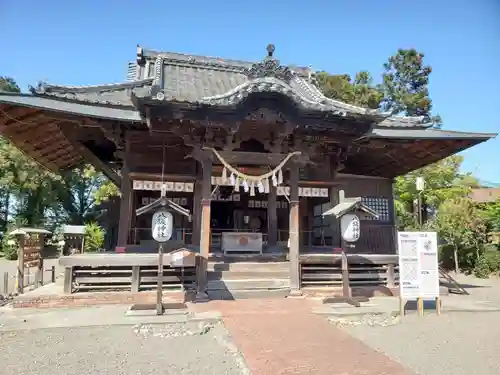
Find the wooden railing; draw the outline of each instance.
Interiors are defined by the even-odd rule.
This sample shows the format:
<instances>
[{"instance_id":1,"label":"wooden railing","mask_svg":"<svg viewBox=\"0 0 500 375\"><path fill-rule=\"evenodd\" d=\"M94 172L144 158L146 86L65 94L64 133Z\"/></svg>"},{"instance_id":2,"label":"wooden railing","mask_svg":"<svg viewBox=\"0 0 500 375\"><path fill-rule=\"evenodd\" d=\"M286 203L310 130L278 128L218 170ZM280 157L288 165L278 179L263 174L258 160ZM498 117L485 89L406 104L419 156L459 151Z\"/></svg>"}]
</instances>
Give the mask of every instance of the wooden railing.
<instances>
[{"instance_id":1,"label":"wooden railing","mask_svg":"<svg viewBox=\"0 0 500 375\"><path fill-rule=\"evenodd\" d=\"M127 291L136 292L157 289L158 268L157 264L158 258L156 254L107 254L95 254L60 257L59 263L64 269L64 292L68 294L78 292L103 291ZM186 290L194 288L196 279L196 267L168 267L170 254L164 254L163 283L163 289L175 291L180 290Z\"/></svg>"},{"instance_id":2,"label":"wooden railing","mask_svg":"<svg viewBox=\"0 0 500 375\"><path fill-rule=\"evenodd\" d=\"M399 282L399 278L398 255L383 255L373 254L357 255L347 255L350 287L382 287L393 288L397 286ZM342 286L341 260L341 254L307 254L301 255L299 260L300 264L301 284L302 287L338 287Z\"/></svg>"},{"instance_id":3,"label":"wooden railing","mask_svg":"<svg viewBox=\"0 0 500 375\"><path fill-rule=\"evenodd\" d=\"M72 268L72 281L70 293L79 292L86 292L103 290L110 291L121 291L123 290L135 292L147 290L153 290L157 288L158 266L128 266L123 267L117 266L106 266L98 267L80 266ZM163 289L172 290L181 290L194 288L195 278L195 268L174 268L165 266L163 272Z\"/></svg>"}]
</instances>

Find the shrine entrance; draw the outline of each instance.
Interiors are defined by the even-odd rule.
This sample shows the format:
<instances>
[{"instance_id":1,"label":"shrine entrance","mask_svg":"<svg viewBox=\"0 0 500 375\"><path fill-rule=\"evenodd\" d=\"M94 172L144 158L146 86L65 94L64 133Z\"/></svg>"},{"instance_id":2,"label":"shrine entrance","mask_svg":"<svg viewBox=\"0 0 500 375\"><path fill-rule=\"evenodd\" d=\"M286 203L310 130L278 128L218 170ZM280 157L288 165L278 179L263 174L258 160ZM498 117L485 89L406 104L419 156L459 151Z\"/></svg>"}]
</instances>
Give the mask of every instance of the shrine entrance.
<instances>
[{"instance_id":1,"label":"shrine entrance","mask_svg":"<svg viewBox=\"0 0 500 375\"><path fill-rule=\"evenodd\" d=\"M214 195L211 204L211 252L217 252L221 250L223 233L242 233L249 232L262 234L264 243L266 242L268 230L267 221L267 197L262 194L258 194L258 196L250 197L249 194L242 192L234 193L232 188L221 186Z\"/></svg>"}]
</instances>

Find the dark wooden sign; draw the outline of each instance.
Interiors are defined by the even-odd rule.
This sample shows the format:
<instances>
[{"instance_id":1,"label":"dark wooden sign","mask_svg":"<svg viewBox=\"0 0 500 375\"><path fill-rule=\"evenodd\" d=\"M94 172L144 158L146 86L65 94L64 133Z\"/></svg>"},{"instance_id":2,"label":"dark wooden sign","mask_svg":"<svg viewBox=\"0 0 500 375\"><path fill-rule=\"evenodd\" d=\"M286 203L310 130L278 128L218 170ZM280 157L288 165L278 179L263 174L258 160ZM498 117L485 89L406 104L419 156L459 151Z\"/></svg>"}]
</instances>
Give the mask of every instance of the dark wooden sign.
<instances>
[{"instance_id":1,"label":"dark wooden sign","mask_svg":"<svg viewBox=\"0 0 500 375\"><path fill-rule=\"evenodd\" d=\"M41 238L35 235L31 235L30 237L25 239L23 251L23 260L25 268L35 267L39 267L41 260L41 253L42 249L41 242Z\"/></svg>"}]
</instances>

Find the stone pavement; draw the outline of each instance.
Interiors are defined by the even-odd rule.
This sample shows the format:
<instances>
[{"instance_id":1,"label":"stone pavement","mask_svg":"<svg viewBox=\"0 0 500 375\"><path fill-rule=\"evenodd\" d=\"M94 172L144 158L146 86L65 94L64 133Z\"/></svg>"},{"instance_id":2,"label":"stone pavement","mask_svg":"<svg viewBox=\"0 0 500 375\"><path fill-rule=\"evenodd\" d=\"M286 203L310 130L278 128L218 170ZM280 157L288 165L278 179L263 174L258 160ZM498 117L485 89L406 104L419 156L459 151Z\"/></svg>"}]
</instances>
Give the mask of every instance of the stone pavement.
<instances>
[{"instance_id":1,"label":"stone pavement","mask_svg":"<svg viewBox=\"0 0 500 375\"><path fill-rule=\"evenodd\" d=\"M307 374L328 375L408 375L413 373L399 364L352 337L344 331L328 323L327 319L312 313L312 301L296 299L254 300L250 299L235 301L214 301L204 304L195 305L194 308L199 311L217 311L221 313L225 325L232 337L232 341L242 353L250 370L253 375Z\"/></svg>"}]
</instances>

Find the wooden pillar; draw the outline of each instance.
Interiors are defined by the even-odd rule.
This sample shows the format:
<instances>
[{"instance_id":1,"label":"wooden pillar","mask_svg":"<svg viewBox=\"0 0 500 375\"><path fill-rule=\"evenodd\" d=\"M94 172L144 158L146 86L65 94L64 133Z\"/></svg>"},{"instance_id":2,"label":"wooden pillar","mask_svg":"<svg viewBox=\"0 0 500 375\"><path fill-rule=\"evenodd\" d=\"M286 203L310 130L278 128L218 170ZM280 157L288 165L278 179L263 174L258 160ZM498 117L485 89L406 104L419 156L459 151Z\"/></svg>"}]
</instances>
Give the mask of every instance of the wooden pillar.
<instances>
[{"instance_id":1,"label":"wooden pillar","mask_svg":"<svg viewBox=\"0 0 500 375\"><path fill-rule=\"evenodd\" d=\"M197 274L197 290L196 301L208 300L207 287L207 272L208 258L210 250L211 234L210 222L211 220L211 192L212 158L208 156L202 160L203 171L201 206L201 222L200 245L200 253Z\"/></svg>"},{"instance_id":2,"label":"wooden pillar","mask_svg":"<svg viewBox=\"0 0 500 375\"><path fill-rule=\"evenodd\" d=\"M130 177L129 169L127 161L125 159L122 171L122 183L121 190L120 213L118 224L118 235L117 246L126 246L128 242L132 212L132 183Z\"/></svg>"},{"instance_id":3,"label":"wooden pillar","mask_svg":"<svg viewBox=\"0 0 500 375\"><path fill-rule=\"evenodd\" d=\"M390 198L389 196L389 209L390 221L392 224L392 245L390 251L391 254L398 254L397 243L397 230L398 232L397 214L395 206L395 200L394 193L395 181L393 178L391 185L391 191L392 193Z\"/></svg>"},{"instance_id":4,"label":"wooden pillar","mask_svg":"<svg viewBox=\"0 0 500 375\"><path fill-rule=\"evenodd\" d=\"M277 244L278 232L277 209L277 188L271 185L269 190L268 199L267 211L268 225L268 238L267 242L268 246L274 246Z\"/></svg>"},{"instance_id":5,"label":"wooden pillar","mask_svg":"<svg viewBox=\"0 0 500 375\"><path fill-rule=\"evenodd\" d=\"M128 135L125 133L125 145L123 165L121 175L122 179L120 188L121 192L120 208L118 224L117 246L126 246L128 243L131 226L133 190L132 189L132 181L130 177L130 143L128 140Z\"/></svg>"},{"instance_id":6,"label":"wooden pillar","mask_svg":"<svg viewBox=\"0 0 500 375\"><path fill-rule=\"evenodd\" d=\"M299 232L300 228L299 221L299 188L298 184L299 180L299 166L295 164L292 164L290 170L290 207L289 230L289 237L290 241L289 252L291 287L290 295L301 295L300 288L299 252Z\"/></svg>"},{"instance_id":7,"label":"wooden pillar","mask_svg":"<svg viewBox=\"0 0 500 375\"><path fill-rule=\"evenodd\" d=\"M24 255L25 239L25 235L21 234L22 235L18 235L18 242L19 242L18 246L17 273L17 292L18 294L22 294L24 290Z\"/></svg>"},{"instance_id":8,"label":"wooden pillar","mask_svg":"<svg viewBox=\"0 0 500 375\"><path fill-rule=\"evenodd\" d=\"M341 233L340 228L340 224L339 220L334 215L329 216L331 229L333 233L333 247L341 247L342 245ZM329 189L330 198L329 196L330 204L331 208L335 207L339 202L339 187L333 187Z\"/></svg>"},{"instance_id":9,"label":"wooden pillar","mask_svg":"<svg viewBox=\"0 0 500 375\"><path fill-rule=\"evenodd\" d=\"M309 249L311 244L307 241L309 233L305 231L308 229L308 219L307 212L309 208L309 203L307 197L299 198L299 227L301 229L299 233L299 245L305 248L306 244Z\"/></svg>"},{"instance_id":10,"label":"wooden pillar","mask_svg":"<svg viewBox=\"0 0 500 375\"><path fill-rule=\"evenodd\" d=\"M202 176L199 176L196 181L194 188L193 204L192 239L192 244L196 246L200 246L201 224L201 216L202 211L201 207L202 193Z\"/></svg>"}]
</instances>

